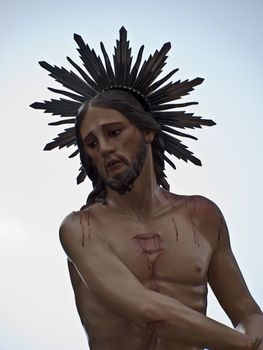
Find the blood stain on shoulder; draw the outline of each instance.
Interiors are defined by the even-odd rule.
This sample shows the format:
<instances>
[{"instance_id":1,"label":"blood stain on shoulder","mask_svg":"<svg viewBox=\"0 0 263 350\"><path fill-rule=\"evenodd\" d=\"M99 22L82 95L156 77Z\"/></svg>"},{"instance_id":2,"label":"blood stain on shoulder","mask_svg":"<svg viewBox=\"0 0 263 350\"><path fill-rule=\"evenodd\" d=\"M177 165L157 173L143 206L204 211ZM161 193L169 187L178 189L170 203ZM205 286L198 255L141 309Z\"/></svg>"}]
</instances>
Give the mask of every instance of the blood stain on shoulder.
<instances>
[{"instance_id":1,"label":"blood stain on shoulder","mask_svg":"<svg viewBox=\"0 0 263 350\"><path fill-rule=\"evenodd\" d=\"M86 231L88 231L87 234L88 239L90 240L91 236L91 231L90 216L90 212L87 210L83 210L85 211L80 211L79 214L80 221L79 221L82 228L82 247L84 247L85 243L85 239Z\"/></svg>"}]
</instances>

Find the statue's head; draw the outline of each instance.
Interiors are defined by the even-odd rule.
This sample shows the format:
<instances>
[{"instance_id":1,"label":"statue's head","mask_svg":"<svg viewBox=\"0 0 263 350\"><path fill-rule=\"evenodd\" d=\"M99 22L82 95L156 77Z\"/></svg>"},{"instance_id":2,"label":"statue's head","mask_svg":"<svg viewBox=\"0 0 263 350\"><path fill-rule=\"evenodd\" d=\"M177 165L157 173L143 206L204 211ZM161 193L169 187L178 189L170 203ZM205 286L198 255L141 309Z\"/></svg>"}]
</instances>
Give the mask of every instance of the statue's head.
<instances>
[{"instance_id":1,"label":"statue's head","mask_svg":"<svg viewBox=\"0 0 263 350\"><path fill-rule=\"evenodd\" d=\"M122 27L114 51L112 64L102 42L101 49L104 61L88 46L78 34L74 35L85 70L68 57L68 61L78 73L41 61L40 65L49 72L51 77L64 86L65 90L50 88L54 93L65 96L51 101L37 102L30 105L34 108L43 110L54 115L60 115L62 119L49 124L56 126L72 124L45 146L45 150L74 146L79 146L69 157L74 157L80 152L82 166L77 179L78 183L82 182L87 175L92 181L93 187L92 198L96 199L103 193L102 189L106 180L101 178L97 168L85 149L81 135L81 127L84 120L91 120L91 108L97 108L110 109L118 112L125 118L143 135L151 132L155 135L151 144L154 167L157 183L166 189L170 187L165 179L164 168L165 161L175 169L175 165L170 156L174 156L187 162L189 161L196 165L201 165L201 163L181 140L181 137L195 139L197 138L182 131L187 128L193 129L216 124L211 120L202 118L186 112L181 109L197 103L195 102L178 102L183 96L187 95L198 85L202 83L202 78L173 82L169 80L178 69L173 70L165 76L160 77L167 58L167 54L171 47L170 43L166 43L146 60L142 61L144 46L141 46L136 57L132 58L132 51L129 45L126 28ZM138 150L137 158L141 157L140 166L135 172L136 177L142 166L145 152L142 143ZM130 184L119 192L124 192L131 188L132 180Z\"/></svg>"},{"instance_id":2,"label":"statue's head","mask_svg":"<svg viewBox=\"0 0 263 350\"><path fill-rule=\"evenodd\" d=\"M111 90L100 93L88 102L84 103L79 110L76 120L75 130L80 156L81 162L88 176L92 181L94 187L106 185L122 194L132 189L133 183L140 173L146 157L148 147L152 147L155 174L158 183L163 185L164 176L163 171L164 166L163 155L164 150L162 147L160 128L159 124L152 118L151 113L146 111L138 99L129 92L118 90Z\"/></svg>"}]
</instances>

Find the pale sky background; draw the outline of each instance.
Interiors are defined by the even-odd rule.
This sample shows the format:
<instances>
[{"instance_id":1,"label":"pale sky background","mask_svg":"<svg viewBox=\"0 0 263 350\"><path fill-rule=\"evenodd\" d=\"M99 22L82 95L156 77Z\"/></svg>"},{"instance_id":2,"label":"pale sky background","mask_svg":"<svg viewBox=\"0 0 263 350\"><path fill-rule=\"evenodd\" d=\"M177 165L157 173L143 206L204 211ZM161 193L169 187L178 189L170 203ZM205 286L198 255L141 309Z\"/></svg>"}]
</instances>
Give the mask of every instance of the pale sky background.
<instances>
[{"instance_id":1,"label":"pale sky background","mask_svg":"<svg viewBox=\"0 0 263 350\"><path fill-rule=\"evenodd\" d=\"M52 118L28 107L32 102L50 98L51 94L46 90L47 86L58 86L36 62L41 60L71 68L64 58L68 55L78 61L72 33L81 34L91 47L99 51L99 40L103 41L111 55L120 26L125 25L135 55L140 44L145 44L145 57L170 40L172 47L164 74L178 66L180 70L173 80L199 77L205 77L205 82L195 90L190 99L199 101L199 105L187 109L216 121L217 126L196 132L200 140L188 143L204 164L200 168L177 161L177 172L167 169L172 191L181 194L203 194L217 203L225 215L230 231L233 250L253 296L263 307L262 258L262 214L263 180L262 140L263 120L262 116L263 2L259 0L184 1L170 0L99 1L79 0L47 1L13 0L1 4L0 25L1 65L0 84L2 133L1 140L0 269L2 283L0 289L0 350L7 350L85 350L88 346L75 307L66 265L66 259L58 240L58 227L64 216L84 203L90 188L88 181L77 187L75 180L79 163L78 159L68 160L69 151L42 152L42 147L55 136L58 128L46 126ZM208 311L211 317L228 324L228 320L213 298L209 297L210 303Z\"/></svg>"}]
</instances>

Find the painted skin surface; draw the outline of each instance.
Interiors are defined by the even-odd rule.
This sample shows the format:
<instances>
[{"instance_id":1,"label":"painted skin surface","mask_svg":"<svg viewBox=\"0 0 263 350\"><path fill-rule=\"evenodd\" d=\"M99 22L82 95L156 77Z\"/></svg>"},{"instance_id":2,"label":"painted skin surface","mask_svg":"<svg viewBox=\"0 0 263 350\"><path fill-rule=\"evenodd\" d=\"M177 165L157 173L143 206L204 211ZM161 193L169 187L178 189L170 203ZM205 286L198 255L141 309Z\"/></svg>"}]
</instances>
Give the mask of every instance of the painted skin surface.
<instances>
[{"instance_id":1,"label":"painted skin surface","mask_svg":"<svg viewBox=\"0 0 263 350\"><path fill-rule=\"evenodd\" d=\"M254 338L242 334L210 319L205 316L207 299L207 282L209 282L216 296L235 326L249 316L261 317L260 310L250 295L231 251L227 229L222 215L217 207L211 201L199 196L178 196L163 190L156 184L153 168L151 151L149 147L145 164L131 192L122 195L107 189L107 205L97 203L79 212L74 212L65 219L60 230L60 239L69 259L69 269L77 307L81 320L88 337L91 350L194 350L206 347L218 350L252 349ZM87 141L87 152L103 177L116 177L134 161L142 138L149 145L152 139L151 134L142 134L127 121L123 116L108 109L92 108L93 118L85 118L83 125L83 139ZM124 160L122 164L107 168L108 162L118 159ZM120 123L121 131L116 133L110 123ZM263 328L263 323L256 321L253 328Z\"/></svg>"},{"instance_id":2,"label":"painted skin surface","mask_svg":"<svg viewBox=\"0 0 263 350\"><path fill-rule=\"evenodd\" d=\"M192 223L188 223L192 213L191 203L194 199L176 197L177 208L170 204L160 213L156 213L151 219L149 223L142 223L127 215L112 217L113 213L106 207L99 204L94 206L85 212L75 213L83 227L84 237L84 247L94 238L95 232L100 232L100 239L110 245L113 251L146 288L168 296L174 297L192 309L204 313L206 309L206 279L208 266L213 248L217 242L217 235L212 239L195 232ZM76 301L84 327L89 335L91 349L97 349L101 342L102 349L111 349L108 345L112 343L112 349L118 349L126 348L142 350L149 349L169 349L179 344L173 341L159 339L155 327L155 323L148 324L148 329L141 329L132 322L128 322L105 307L84 284L77 274L74 266L70 263L70 269L73 286L76 292ZM199 240L202 245L201 250L195 240L195 234L200 235ZM112 221L118 220L118 230L114 227L109 229L112 225ZM162 230L166 221L170 221L169 230ZM178 238L174 229L173 221L177 221L178 231ZM99 313L104 320L102 325L95 315ZM181 345L179 349L190 348ZM190 244L191 250L187 252L187 248ZM121 339L124 343L121 346Z\"/></svg>"},{"instance_id":3,"label":"painted skin surface","mask_svg":"<svg viewBox=\"0 0 263 350\"><path fill-rule=\"evenodd\" d=\"M176 299L191 309L203 314L206 312L207 289L207 282L212 255L220 244L226 244L227 234L224 226L220 220L220 213L212 203L201 197L186 197L169 194L169 199L165 199L168 203L158 212L154 213L148 222L140 222L134 217L126 214L120 215L102 204L96 204L87 210L72 214L71 220L81 227L82 236L79 245L89 255L89 244L105 243L145 288ZM159 337L158 333L170 329L164 320L145 322L145 327L121 316L122 312L121 304L119 314L114 307L105 304L89 284L88 280L84 283L73 264L69 261L69 269L81 320L89 339L90 348L96 350L116 350L120 349L147 350L151 349L166 350L175 349L184 350L197 349L196 347L184 345L168 336L164 338ZM113 289L122 289L126 291L125 286L115 284L116 280L112 278L108 281ZM118 222L117 228L111 223ZM206 210L209 218L208 220L205 214ZM176 221L177 234L174 227ZM96 260L92 262L96 265Z\"/></svg>"}]
</instances>

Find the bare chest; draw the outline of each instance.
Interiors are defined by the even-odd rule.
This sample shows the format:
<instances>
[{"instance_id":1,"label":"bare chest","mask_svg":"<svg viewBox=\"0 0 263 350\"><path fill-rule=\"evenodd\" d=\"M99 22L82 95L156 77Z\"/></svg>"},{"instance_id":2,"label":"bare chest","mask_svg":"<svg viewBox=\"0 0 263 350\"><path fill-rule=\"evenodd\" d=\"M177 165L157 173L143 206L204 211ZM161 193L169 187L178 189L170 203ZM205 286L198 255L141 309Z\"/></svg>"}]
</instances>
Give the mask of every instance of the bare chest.
<instances>
[{"instance_id":1,"label":"bare chest","mask_svg":"<svg viewBox=\"0 0 263 350\"><path fill-rule=\"evenodd\" d=\"M104 238L110 245L113 251L132 272L138 279L152 289L158 290L159 286L167 284L172 285L180 285L197 286L206 282L207 272L212 252L212 248L209 242L192 219L186 215L175 215L173 216L169 214L149 221L145 223L142 223L130 218L120 217L109 218L105 217L101 228Z\"/></svg>"}]
</instances>

